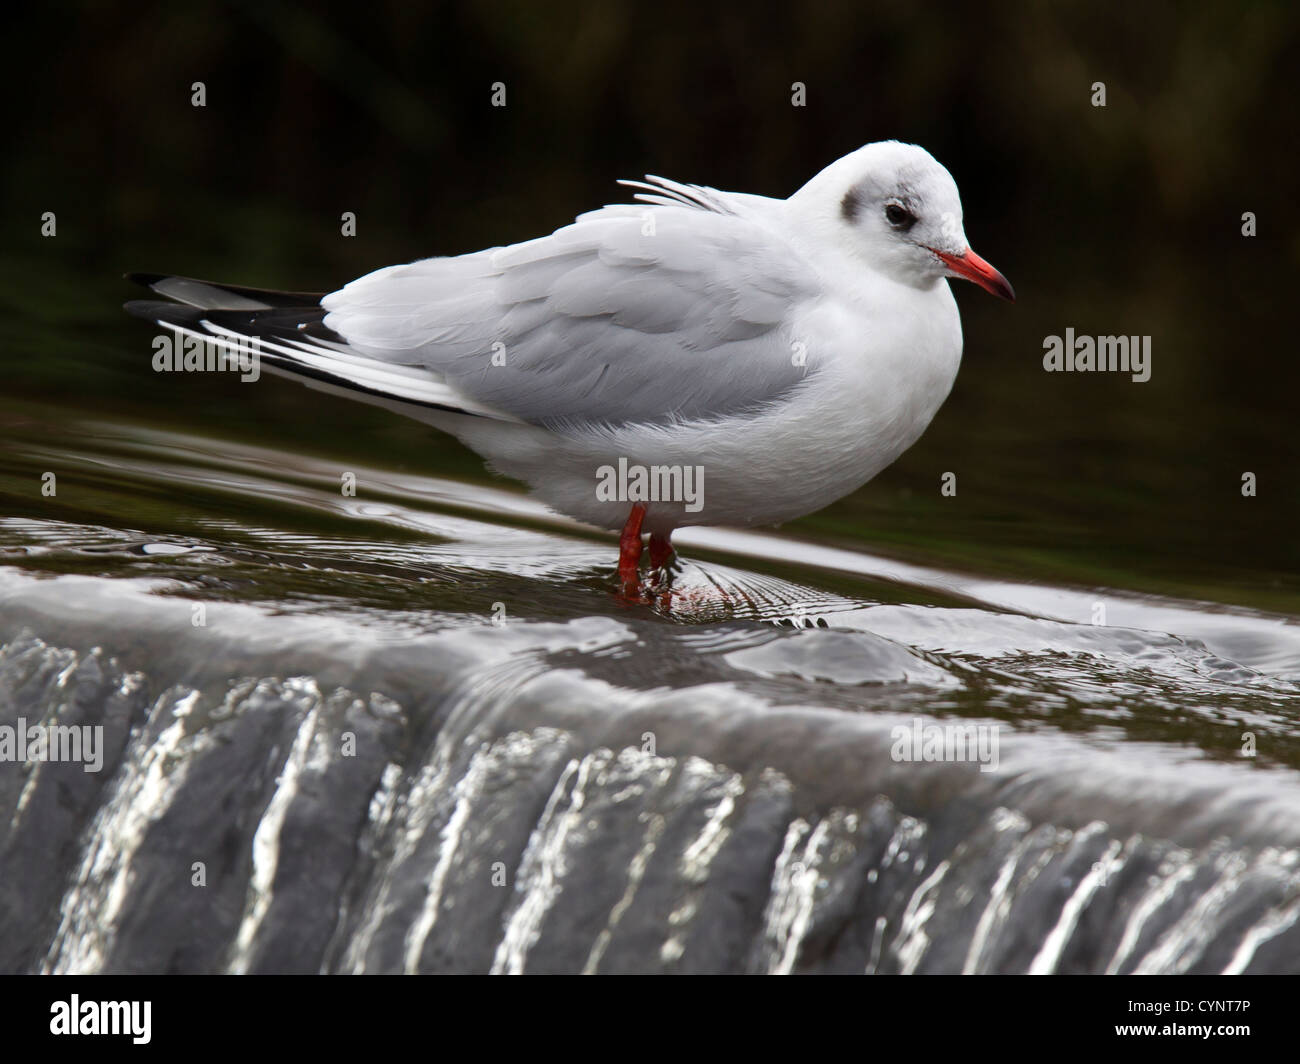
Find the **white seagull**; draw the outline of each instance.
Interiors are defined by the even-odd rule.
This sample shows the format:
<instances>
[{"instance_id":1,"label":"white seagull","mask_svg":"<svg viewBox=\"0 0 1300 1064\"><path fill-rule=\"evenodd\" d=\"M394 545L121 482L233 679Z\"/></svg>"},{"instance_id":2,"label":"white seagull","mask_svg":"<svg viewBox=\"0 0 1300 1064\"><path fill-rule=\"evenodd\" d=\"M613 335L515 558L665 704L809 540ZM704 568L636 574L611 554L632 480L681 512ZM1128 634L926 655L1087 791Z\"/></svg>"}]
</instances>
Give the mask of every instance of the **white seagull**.
<instances>
[{"instance_id":1,"label":"white seagull","mask_svg":"<svg viewBox=\"0 0 1300 1064\"><path fill-rule=\"evenodd\" d=\"M625 589L635 589L645 532L654 569L669 562L673 530L691 524L776 524L822 508L868 482L917 440L951 389L962 355L962 326L946 277L965 278L1012 302L1011 284L967 245L957 187L947 170L919 146L890 141L868 144L831 164L785 201L649 177L632 185L639 203L601 207L547 236L513 245L381 268L327 295L261 290L161 275L129 275L174 302L134 301L126 309L196 341L256 353L265 368L417 418L462 440L501 474L523 481L550 507L595 526L621 530L619 573Z\"/></svg>"}]
</instances>

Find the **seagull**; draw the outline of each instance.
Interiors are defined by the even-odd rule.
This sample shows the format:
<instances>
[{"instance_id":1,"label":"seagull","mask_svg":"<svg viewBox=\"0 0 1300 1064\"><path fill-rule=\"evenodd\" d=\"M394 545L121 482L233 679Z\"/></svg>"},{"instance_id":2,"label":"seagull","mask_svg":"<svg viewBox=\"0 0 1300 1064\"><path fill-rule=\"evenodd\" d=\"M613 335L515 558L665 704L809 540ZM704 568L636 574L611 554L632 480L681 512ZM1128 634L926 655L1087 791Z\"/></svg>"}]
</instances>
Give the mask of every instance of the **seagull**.
<instances>
[{"instance_id":1,"label":"seagull","mask_svg":"<svg viewBox=\"0 0 1300 1064\"><path fill-rule=\"evenodd\" d=\"M918 439L953 386L963 346L959 313L946 278L963 278L1008 301L1016 297L1006 278L967 245L958 190L948 171L920 146L890 141L867 144L826 167L786 200L724 191L653 176L621 183L635 190L631 203L604 206L543 237L511 245L380 268L328 294L264 290L161 274L129 274L166 300L129 301L127 311L173 331L182 341L254 353L264 368L319 389L376 404L451 434L557 511L597 527L621 531L618 575L625 590L636 589L645 535L652 571L663 571L673 557L671 534L682 525L775 525L818 510L868 483Z\"/></svg>"}]
</instances>

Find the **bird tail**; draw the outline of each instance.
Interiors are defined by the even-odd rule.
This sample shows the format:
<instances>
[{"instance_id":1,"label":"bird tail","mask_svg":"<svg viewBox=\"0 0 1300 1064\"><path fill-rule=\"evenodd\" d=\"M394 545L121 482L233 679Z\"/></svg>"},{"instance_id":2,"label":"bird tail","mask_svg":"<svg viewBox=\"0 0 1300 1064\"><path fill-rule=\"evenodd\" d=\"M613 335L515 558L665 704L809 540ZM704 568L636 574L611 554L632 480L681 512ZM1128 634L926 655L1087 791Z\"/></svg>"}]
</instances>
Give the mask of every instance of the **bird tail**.
<instances>
[{"instance_id":1,"label":"bird tail","mask_svg":"<svg viewBox=\"0 0 1300 1064\"><path fill-rule=\"evenodd\" d=\"M323 294L272 290L216 283L172 275L131 273L126 278L168 298L164 300L131 300L123 306L128 313L165 327L181 337L193 338L244 358L256 358L263 369L304 382L310 387L381 406L425 422L437 414L453 413L509 419L507 415L479 404L453 390L441 376L425 368L377 360L352 348L344 338L324 324Z\"/></svg>"}]
</instances>

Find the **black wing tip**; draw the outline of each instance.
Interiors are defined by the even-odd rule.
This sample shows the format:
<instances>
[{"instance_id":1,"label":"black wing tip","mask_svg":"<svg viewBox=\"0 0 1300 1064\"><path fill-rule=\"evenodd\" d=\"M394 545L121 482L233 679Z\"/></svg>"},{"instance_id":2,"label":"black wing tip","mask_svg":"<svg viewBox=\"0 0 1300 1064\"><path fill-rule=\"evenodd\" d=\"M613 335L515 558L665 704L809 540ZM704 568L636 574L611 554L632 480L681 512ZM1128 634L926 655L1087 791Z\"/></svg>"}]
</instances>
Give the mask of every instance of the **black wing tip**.
<instances>
[{"instance_id":1,"label":"black wing tip","mask_svg":"<svg viewBox=\"0 0 1300 1064\"><path fill-rule=\"evenodd\" d=\"M327 292L306 292L261 288L209 281L180 274L130 271L122 275L124 280L158 292L157 286L165 282L176 281L202 286L215 292L228 294L239 298L265 302L268 306L280 308L299 307L317 307Z\"/></svg>"},{"instance_id":2,"label":"black wing tip","mask_svg":"<svg viewBox=\"0 0 1300 1064\"><path fill-rule=\"evenodd\" d=\"M152 320L162 311L166 309L177 309L181 305L164 301L140 299L142 300L130 300L123 304L124 311L133 316Z\"/></svg>"},{"instance_id":3,"label":"black wing tip","mask_svg":"<svg viewBox=\"0 0 1300 1064\"><path fill-rule=\"evenodd\" d=\"M123 305L124 311L134 317L157 323L192 324L200 320L201 312L196 308L173 302L161 300L130 300Z\"/></svg>"},{"instance_id":4,"label":"black wing tip","mask_svg":"<svg viewBox=\"0 0 1300 1064\"><path fill-rule=\"evenodd\" d=\"M182 327L209 333L208 324L219 326L250 338L281 341L323 340L338 344L346 344L344 337L322 324L326 312L320 308L270 308L259 310L240 310L196 307L163 300L132 300L124 304L124 310L132 316L165 326Z\"/></svg>"}]
</instances>

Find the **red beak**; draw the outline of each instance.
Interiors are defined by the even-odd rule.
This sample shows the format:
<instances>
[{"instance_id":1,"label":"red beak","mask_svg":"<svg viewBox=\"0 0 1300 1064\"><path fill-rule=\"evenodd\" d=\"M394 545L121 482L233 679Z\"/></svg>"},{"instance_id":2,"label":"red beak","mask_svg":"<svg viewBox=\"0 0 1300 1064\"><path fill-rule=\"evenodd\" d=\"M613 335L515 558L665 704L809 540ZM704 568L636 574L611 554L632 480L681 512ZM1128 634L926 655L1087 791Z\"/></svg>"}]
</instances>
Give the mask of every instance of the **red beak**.
<instances>
[{"instance_id":1,"label":"red beak","mask_svg":"<svg viewBox=\"0 0 1300 1064\"><path fill-rule=\"evenodd\" d=\"M930 250L947 266L951 274L972 281L992 294L1015 303L1015 294L1011 285L998 270L971 250L959 256L951 254L931 248Z\"/></svg>"}]
</instances>

